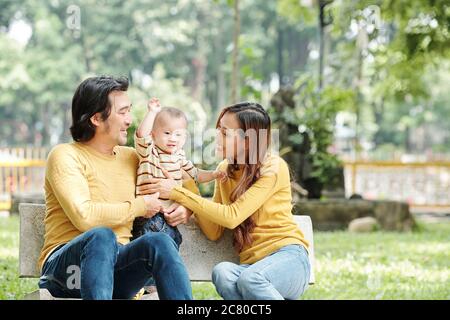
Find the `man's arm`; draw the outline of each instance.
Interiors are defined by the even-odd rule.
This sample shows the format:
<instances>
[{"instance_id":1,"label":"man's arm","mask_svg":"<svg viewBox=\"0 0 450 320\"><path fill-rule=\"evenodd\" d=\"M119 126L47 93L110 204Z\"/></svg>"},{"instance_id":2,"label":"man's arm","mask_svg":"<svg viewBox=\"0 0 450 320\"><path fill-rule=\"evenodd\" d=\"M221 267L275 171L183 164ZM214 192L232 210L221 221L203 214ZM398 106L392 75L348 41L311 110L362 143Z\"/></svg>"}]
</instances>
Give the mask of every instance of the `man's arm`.
<instances>
[{"instance_id":1,"label":"man's arm","mask_svg":"<svg viewBox=\"0 0 450 320\"><path fill-rule=\"evenodd\" d=\"M83 232L98 226L103 226L113 228L117 226L125 224L131 221L136 217L146 215L146 205L143 197L139 197L128 201L112 203L97 202L91 199L89 187L86 176L84 174L83 165L75 155L67 152L67 149L57 148L51 152L47 161L46 177L56 198L67 216L76 228Z\"/></svg>"}]
</instances>

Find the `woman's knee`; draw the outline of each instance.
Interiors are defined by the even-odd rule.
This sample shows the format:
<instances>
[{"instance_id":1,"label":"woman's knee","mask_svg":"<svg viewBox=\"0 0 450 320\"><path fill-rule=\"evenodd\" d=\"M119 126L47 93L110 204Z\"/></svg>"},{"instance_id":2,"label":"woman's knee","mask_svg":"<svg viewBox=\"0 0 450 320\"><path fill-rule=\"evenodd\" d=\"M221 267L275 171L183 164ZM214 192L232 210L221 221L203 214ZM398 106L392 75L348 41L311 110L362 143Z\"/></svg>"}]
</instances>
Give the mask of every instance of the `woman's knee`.
<instances>
[{"instance_id":1,"label":"woman's knee","mask_svg":"<svg viewBox=\"0 0 450 320\"><path fill-rule=\"evenodd\" d=\"M249 270L244 270L241 274L238 280L237 281L237 286L241 292L247 291L251 291L253 287L257 285L268 281L265 277L258 272L253 271Z\"/></svg>"},{"instance_id":2,"label":"woman's knee","mask_svg":"<svg viewBox=\"0 0 450 320\"><path fill-rule=\"evenodd\" d=\"M235 276L236 270L234 270L238 267L236 264L229 262L221 262L213 267L212 274L212 280L213 284L218 285L223 285L229 283L233 283L233 286L234 285L237 278L236 274Z\"/></svg>"}]
</instances>

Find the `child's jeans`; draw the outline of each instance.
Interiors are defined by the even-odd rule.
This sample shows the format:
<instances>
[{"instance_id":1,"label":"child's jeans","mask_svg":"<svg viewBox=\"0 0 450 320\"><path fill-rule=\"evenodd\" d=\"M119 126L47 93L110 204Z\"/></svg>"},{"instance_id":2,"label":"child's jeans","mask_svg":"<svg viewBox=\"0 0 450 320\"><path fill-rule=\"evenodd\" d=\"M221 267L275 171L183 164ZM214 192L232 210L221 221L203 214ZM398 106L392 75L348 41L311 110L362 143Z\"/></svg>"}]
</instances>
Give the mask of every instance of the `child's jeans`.
<instances>
[{"instance_id":1,"label":"child's jeans","mask_svg":"<svg viewBox=\"0 0 450 320\"><path fill-rule=\"evenodd\" d=\"M136 239L141 236L149 232L160 232L165 233L172 238L176 242L178 249L182 241L182 236L177 227L171 227L165 220L162 212L155 214L152 218L147 218L139 217L134 220L132 233L133 237L132 240Z\"/></svg>"}]
</instances>

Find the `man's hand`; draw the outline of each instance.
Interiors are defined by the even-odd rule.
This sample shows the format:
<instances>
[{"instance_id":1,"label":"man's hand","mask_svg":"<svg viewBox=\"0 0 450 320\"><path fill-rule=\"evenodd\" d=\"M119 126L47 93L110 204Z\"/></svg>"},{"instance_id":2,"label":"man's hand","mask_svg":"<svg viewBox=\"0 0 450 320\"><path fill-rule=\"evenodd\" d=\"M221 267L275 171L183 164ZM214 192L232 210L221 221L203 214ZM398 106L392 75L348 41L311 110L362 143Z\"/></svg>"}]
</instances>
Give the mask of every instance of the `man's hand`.
<instances>
[{"instance_id":1,"label":"man's hand","mask_svg":"<svg viewBox=\"0 0 450 320\"><path fill-rule=\"evenodd\" d=\"M192 211L185 207L178 204L178 203L174 203L168 208L163 210L165 219L168 224L174 227L178 225L179 224L186 224L189 220L192 214Z\"/></svg>"},{"instance_id":2,"label":"man's hand","mask_svg":"<svg viewBox=\"0 0 450 320\"><path fill-rule=\"evenodd\" d=\"M159 194L157 191L156 193L149 195L144 195L144 200L146 207L146 214L143 216L146 218L150 218L154 216L157 213L163 210L163 207L161 202L159 199Z\"/></svg>"},{"instance_id":3,"label":"man's hand","mask_svg":"<svg viewBox=\"0 0 450 320\"><path fill-rule=\"evenodd\" d=\"M149 178L142 181L146 185L138 186L137 189L137 194L139 195L152 194L158 192L161 198L168 199L170 194L171 190L179 184L176 181L172 179L169 173L165 169L161 169L166 177L166 179Z\"/></svg>"},{"instance_id":4,"label":"man's hand","mask_svg":"<svg viewBox=\"0 0 450 320\"><path fill-rule=\"evenodd\" d=\"M155 98L151 98L148 103L147 108L148 106L148 111L151 112L155 113L155 114L161 111L162 107L161 107L159 99Z\"/></svg>"}]
</instances>

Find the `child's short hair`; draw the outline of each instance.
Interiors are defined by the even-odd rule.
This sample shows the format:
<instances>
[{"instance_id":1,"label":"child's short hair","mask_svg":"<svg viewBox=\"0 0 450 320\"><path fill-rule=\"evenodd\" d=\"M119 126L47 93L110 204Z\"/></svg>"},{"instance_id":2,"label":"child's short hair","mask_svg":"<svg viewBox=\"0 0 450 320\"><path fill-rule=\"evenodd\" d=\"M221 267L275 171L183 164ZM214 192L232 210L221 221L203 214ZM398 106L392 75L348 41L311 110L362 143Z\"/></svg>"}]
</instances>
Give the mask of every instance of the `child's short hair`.
<instances>
[{"instance_id":1,"label":"child's short hair","mask_svg":"<svg viewBox=\"0 0 450 320\"><path fill-rule=\"evenodd\" d=\"M161 116L168 115L169 117L176 118L181 118L185 120L186 124L189 123L185 114L182 110L172 107L163 107L160 112L156 115L154 122L156 123Z\"/></svg>"}]
</instances>

